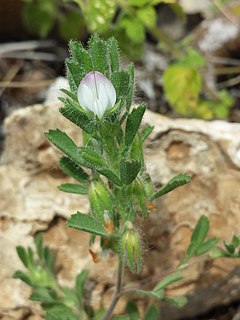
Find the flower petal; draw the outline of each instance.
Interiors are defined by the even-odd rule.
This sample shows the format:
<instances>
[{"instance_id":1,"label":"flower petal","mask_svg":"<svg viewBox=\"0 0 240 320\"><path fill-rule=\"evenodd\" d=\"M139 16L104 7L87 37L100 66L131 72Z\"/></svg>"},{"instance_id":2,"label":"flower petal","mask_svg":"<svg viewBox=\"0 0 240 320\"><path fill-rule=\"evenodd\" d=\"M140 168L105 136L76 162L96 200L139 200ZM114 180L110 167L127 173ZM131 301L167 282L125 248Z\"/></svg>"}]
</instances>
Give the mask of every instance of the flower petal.
<instances>
[{"instance_id":1,"label":"flower petal","mask_svg":"<svg viewBox=\"0 0 240 320\"><path fill-rule=\"evenodd\" d=\"M85 76L82 80L78 88L78 100L83 109L87 111L91 111L95 114L101 119L103 116L106 110L111 109L114 105L116 101L116 92L114 87L110 80L106 78L103 74L97 71L92 71Z\"/></svg>"}]
</instances>

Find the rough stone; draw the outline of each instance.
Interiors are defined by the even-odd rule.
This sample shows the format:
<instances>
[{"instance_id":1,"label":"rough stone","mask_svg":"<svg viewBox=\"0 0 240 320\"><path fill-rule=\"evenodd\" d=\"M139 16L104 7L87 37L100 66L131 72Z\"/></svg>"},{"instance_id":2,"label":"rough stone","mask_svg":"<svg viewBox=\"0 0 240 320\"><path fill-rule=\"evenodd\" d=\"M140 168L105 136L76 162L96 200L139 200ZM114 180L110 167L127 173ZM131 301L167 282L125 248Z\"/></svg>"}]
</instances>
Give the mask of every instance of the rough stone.
<instances>
[{"instance_id":1,"label":"rough stone","mask_svg":"<svg viewBox=\"0 0 240 320\"><path fill-rule=\"evenodd\" d=\"M71 180L60 172L56 164L60 153L48 143L44 136L43 132L57 127L64 130L81 144L81 131L62 117L58 112L59 104L35 105L15 112L5 121L5 147L0 168L0 259L1 263L0 278L0 315L5 319L21 319L24 315L14 316L15 311L28 312L27 319L42 316L38 305L28 301L29 288L20 281L11 278L16 269L23 269L15 251L16 245L28 246L33 244L33 236L41 230L44 235L44 242L57 251L57 263L60 282L64 285L73 285L75 275L85 268L89 269L95 305L107 304L112 293L116 263L115 257L110 254L99 264L93 263L88 251L88 234L65 227L66 218L76 211L88 212L88 204L86 198L62 193L57 189L57 185ZM240 182L240 125L221 121L206 122L201 120L171 119L147 111L144 122L156 126L146 144L146 160L147 168L156 186L159 187L179 172L188 172L192 177L192 183L178 189L156 201L156 209L151 212L149 221L145 222L141 232L146 237L144 248L144 266L142 274L135 277L126 272L126 282L134 281L142 288L149 288L166 274L174 269L183 257L196 221L203 213L209 217L211 225L211 234L229 241L234 231L238 235L240 219L240 196L238 191ZM191 302L187 307L177 311L166 305L162 305L163 319L172 320L195 314L200 307L202 312L216 305L233 301L240 294L238 261L220 259L214 262L204 259L194 265L186 272L186 279L177 287L169 289L169 294L189 294ZM118 310L124 308L121 302Z\"/></svg>"}]
</instances>

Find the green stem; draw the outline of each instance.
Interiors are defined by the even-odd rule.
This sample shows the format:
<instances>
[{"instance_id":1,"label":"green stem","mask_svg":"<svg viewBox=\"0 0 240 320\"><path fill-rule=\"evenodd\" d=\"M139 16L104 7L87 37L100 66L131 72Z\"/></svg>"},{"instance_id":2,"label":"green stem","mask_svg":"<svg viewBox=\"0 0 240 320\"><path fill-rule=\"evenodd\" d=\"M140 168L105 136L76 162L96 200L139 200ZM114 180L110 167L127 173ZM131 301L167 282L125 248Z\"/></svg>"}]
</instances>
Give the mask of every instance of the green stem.
<instances>
[{"instance_id":1,"label":"green stem","mask_svg":"<svg viewBox=\"0 0 240 320\"><path fill-rule=\"evenodd\" d=\"M102 320L109 320L112 314L112 313L116 306L121 295L121 291L123 279L123 276L124 264L120 256L119 259L118 268L116 286L115 291L108 309L107 310Z\"/></svg>"}]
</instances>

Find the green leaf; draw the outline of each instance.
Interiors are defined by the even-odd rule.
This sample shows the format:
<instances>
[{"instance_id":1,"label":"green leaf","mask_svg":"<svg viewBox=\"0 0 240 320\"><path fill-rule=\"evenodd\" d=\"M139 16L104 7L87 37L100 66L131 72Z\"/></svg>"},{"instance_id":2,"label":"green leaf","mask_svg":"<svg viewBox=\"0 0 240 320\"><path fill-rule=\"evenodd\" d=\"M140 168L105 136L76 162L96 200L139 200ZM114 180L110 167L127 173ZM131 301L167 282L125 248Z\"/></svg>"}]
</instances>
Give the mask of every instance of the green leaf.
<instances>
[{"instance_id":1,"label":"green leaf","mask_svg":"<svg viewBox=\"0 0 240 320\"><path fill-rule=\"evenodd\" d=\"M127 119L125 133L125 144L129 147L132 143L137 132L139 128L144 114L146 109L146 107L143 103L136 108L132 110Z\"/></svg>"},{"instance_id":2,"label":"green leaf","mask_svg":"<svg viewBox=\"0 0 240 320\"><path fill-rule=\"evenodd\" d=\"M67 74L67 78L72 92L75 94L77 94L77 90L79 85L85 74L85 73L82 67L75 61L71 59L66 59Z\"/></svg>"},{"instance_id":3,"label":"green leaf","mask_svg":"<svg viewBox=\"0 0 240 320\"><path fill-rule=\"evenodd\" d=\"M35 288L31 295L29 299L33 301L38 301L42 303L54 303L55 301L54 297L51 295L49 289L41 287L39 288Z\"/></svg>"},{"instance_id":4,"label":"green leaf","mask_svg":"<svg viewBox=\"0 0 240 320\"><path fill-rule=\"evenodd\" d=\"M114 87L116 91L117 99L120 99L125 98L126 94L127 92L128 94L129 84L129 73L126 71L121 70L121 71L113 73L110 80L111 80Z\"/></svg>"},{"instance_id":5,"label":"green leaf","mask_svg":"<svg viewBox=\"0 0 240 320\"><path fill-rule=\"evenodd\" d=\"M102 73L107 77L109 77L109 66L108 59L107 46L106 42L101 39L100 39L98 35L94 34L90 39L88 43L89 48L89 52L94 70L96 70Z\"/></svg>"},{"instance_id":6,"label":"green leaf","mask_svg":"<svg viewBox=\"0 0 240 320\"><path fill-rule=\"evenodd\" d=\"M163 279L154 287L153 292L158 292L160 290L164 289L171 284L178 281L182 280L184 278L182 274L178 272L176 273L174 273L167 276Z\"/></svg>"},{"instance_id":7,"label":"green leaf","mask_svg":"<svg viewBox=\"0 0 240 320\"><path fill-rule=\"evenodd\" d=\"M152 132L154 128L154 126L147 126L147 127L143 129L143 130L140 134L142 142L144 142Z\"/></svg>"},{"instance_id":8,"label":"green leaf","mask_svg":"<svg viewBox=\"0 0 240 320\"><path fill-rule=\"evenodd\" d=\"M155 26L157 21L157 15L154 7L149 5L147 6L142 7L137 10L137 16L142 23L145 27L150 28Z\"/></svg>"},{"instance_id":9,"label":"green leaf","mask_svg":"<svg viewBox=\"0 0 240 320\"><path fill-rule=\"evenodd\" d=\"M117 40L113 37L110 37L107 42L107 46L109 54L110 62L111 71L112 73L117 72L119 71L120 65L120 56L118 44Z\"/></svg>"},{"instance_id":10,"label":"green leaf","mask_svg":"<svg viewBox=\"0 0 240 320\"><path fill-rule=\"evenodd\" d=\"M82 298L83 294L84 286L86 281L89 274L89 271L87 270L82 270L81 273L78 274L76 278L76 283L75 285L76 291L79 297Z\"/></svg>"},{"instance_id":11,"label":"green leaf","mask_svg":"<svg viewBox=\"0 0 240 320\"><path fill-rule=\"evenodd\" d=\"M75 162L79 164L83 164L82 163L79 159L78 153L78 149L77 147L70 137L64 132L58 129L54 130L49 130L49 132L47 133L45 133L45 135L50 142L51 142L59 149Z\"/></svg>"},{"instance_id":12,"label":"green leaf","mask_svg":"<svg viewBox=\"0 0 240 320\"><path fill-rule=\"evenodd\" d=\"M179 267L188 262L189 260L192 256L201 254L201 251L204 252L206 248L210 247L211 250L215 245L217 243L217 239L216 238L212 238L208 240L205 242L204 241L207 235L209 228L209 221L207 217L205 216L201 216L196 225L192 234L190 244L187 249L187 253L186 257L182 260L179 266ZM199 252L197 251L199 248Z\"/></svg>"},{"instance_id":13,"label":"green leaf","mask_svg":"<svg viewBox=\"0 0 240 320\"><path fill-rule=\"evenodd\" d=\"M119 27L124 29L128 37L132 42L137 43L143 43L145 40L145 31L144 26L141 21L140 19L135 16L130 16L124 15L118 23L118 25Z\"/></svg>"},{"instance_id":14,"label":"green leaf","mask_svg":"<svg viewBox=\"0 0 240 320\"><path fill-rule=\"evenodd\" d=\"M109 169L105 168L97 168L97 171L101 174L105 176L108 180L112 182L118 186L122 186L122 182L119 178L114 172Z\"/></svg>"},{"instance_id":15,"label":"green leaf","mask_svg":"<svg viewBox=\"0 0 240 320\"><path fill-rule=\"evenodd\" d=\"M78 212L77 214L73 214L67 222L67 226L83 231L91 233L105 237L107 237L108 238L112 236L108 234L99 222L98 222L90 216Z\"/></svg>"},{"instance_id":16,"label":"green leaf","mask_svg":"<svg viewBox=\"0 0 240 320\"><path fill-rule=\"evenodd\" d=\"M40 233L36 235L34 239L35 244L37 251L37 253L39 258L43 263L44 259L44 252L42 240L43 239L42 234L41 235Z\"/></svg>"},{"instance_id":17,"label":"green leaf","mask_svg":"<svg viewBox=\"0 0 240 320\"><path fill-rule=\"evenodd\" d=\"M153 200L165 194L170 192L176 188L180 186L184 185L190 182L191 179L190 176L184 173L181 173L171 179L167 184L162 187L159 191L152 196L151 200Z\"/></svg>"},{"instance_id":18,"label":"green leaf","mask_svg":"<svg viewBox=\"0 0 240 320\"><path fill-rule=\"evenodd\" d=\"M138 290L134 290L133 293L135 293L139 295L157 300L162 300L164 297L164 290L159 290L155 292L155 291Z\"/></svg>"},{"instance_id":19,"label":"green leaf","mask_svg":"<svg viewBox=\"0 0 240 320\"><path fill-rule=\"evenodd\" d=\"M66 174L72 177L76 180L81 183L83 183L86 185L88 185L88 175L83 169L70 159L64 156L64 157L61 158L59 164L60 162L60 169Z\"/></svg>"},{"instance_id":20,"label":"green leaf","mask_svg":"<svg viewBox=\"0 0 240 320\"><path fill-rule=\"evenodd\" d=\"M164 300L165 301L172 304L178 308L182 308L188 301L186 297L184 296L181 296L177 297L165 297Z\"/></svg>"},{"instance_id":21,"label":"green leaf","mask_svg":"<svg viewBox=\"0 0 240 320\"><path fill-rule=\"evenodd\" d=\"M77 184L67 183L65 184L60 184L62 185L58 186L59 190L63 191L64 192L77 194L86 195L88 194L88 189L82 186Z\"/></svg>"},{"instance_id":22,"label":"green leaf","mask_svg":"<svg viewBox=\"0 0 240 320\"><path fill-rule=\"evenodd\" d=\"M50 308L48 308L45 320L79 320L79 315L77 315L73 312L71 308L67 307L66 305L60 304L61 305L57 304L59 305L55 305Z\"/></svg>"},{"instance_id":23,"label":"green leaf","mask_svg":"<svg viewBox=\"0 0 240 320\"><path fill-rule=\"evenodd\" d=\"M93 70L93 67L92 63L91 58L88 52L83 46L81 42L73 40L70 40L69 45L69 47L74 59L83 69L85 74L86 74Z\"/></svg>"},{"instance_id":24,"label":"green leaf","mask_svg":"<svg viewBox=\"0 0 240 320\"><path fill-rule=\"evenodd\" d=\"M202 67L206 64L206 61L203 55L199 52L191 48L186 52L186 56L177 64L179 65L190 68L192 68L196 69Z\"/></svg>"},{"instance_id":25,"label":"green leaf","mask_svg":"<svg viewBox=\"0 0 240 320\"><path fill-rule=\"evenodd\" d=\"M205 216L201 216L196 225L191 237L191 243L192 243L194 247L196 247L202 243L205 239L207 235L209 228L209 221L207 217Z\"/></svg>"},{"instance_id":26,"label":"green leaf","mask_svg":"<svg viewBox=\"0 0 240 320\"><path fill-rule=\"evenodd\" d=\"M134 65L132 64L131 63L128 67L127 71L129 78L128 87L126 97L126 108L128 112L132 104L133 95L134 91Z\"/></svg>"},{"instance_id":27,"label":"green leaf","mask_svg":"<svg viewBox=\"0 0 240 320\"><path fill-rule=\"evenodd\" d=\"M233 253L234 255L235 250L235 246L231 243L229 244L224 241L224 245L228 252L229 253L232 255Z\"/></svg>"},{"instance_id":28,"label":"green leaf","mask_svg":"<svg viewBox=\"0 0 240 320\"><path fill-rule=\"evenodd\" d=\"M165 71L163 75L163 86L166 97L171 106L179 113L186 115L193 115L196 111L197 106L200 93L202 85L202 79L198 71L192 68L187 67L175 64L168 67Z\"/></svg>"},{"instance_id":29,"label":"green leaf","mask_svg":"<svg viewBox=\"0 0 240 320\"><path fill-rule=\"evenodd\" d=\"M212 250L216 245L219 241L219 239L215 238L211 238L207 240L199 245L195 252L195 255L198 256L206 253Z\"/></svg>"},{"instance_id":30,"label":"green leaf","mask_svg":"<svg viewBox=\"0 0 240 320\"><path fill-rule=\"evenodd\" d=\"M15 279L19 279L21 280L30 286L32 286L32 283L30 277L25 273L21 271L17 271L13 274L13 278Z\"/></svg>"},{"instance_id":31,"label":"green leaf","mask_svg":"<svg viewBox=\"0 0 240 320\"><path fill-rule=\"evenodd\" d=\"M144 318L144 320L160 320L160 314L156 306L152 305L150 305L145 313Z\"/></svg>"},{"instance_id":32,"label":"green leaf","mask_svg":"<svg viewBox=\"0 0 240 320\"><path fill-rule=\"evenodd\" d=\"M131 184L134 180L138 174L141 168L141 164L139 161L135 160L130 161L128 160L122 159L120 165L120 174L122 182L127 185Z\"/></svg>"},{"instance_id":33,"label":"green leaf","mask_svg":"<svg viewBox=\"0 0 240 320\"><path fill-rule=\"evenodd\" d=\"M236 249L240 244L240 238L234 234L232 238L231 242L234 246Z\"/></svg>"},{"instance_id":34,"label":"green leaf","mask_svg":"<svg viewBox=\"0 0 240 320\"><path fill-rule=\"evenodd\" d=\"M125 309L129 316L129 319L132 320L138 320L140 319L140 315L137 307L132 301L128 301Z\"/></svg>"},{"instance_id":35,"label":"green leaf","mask_svg":"<svg viewBox=\"0 0 240 320\"><path fill-rule=\"evenodd\" d=\"M93 165L93 166L102 167L107 167L107 163L106 163L105 159L102 158L102 156L93 150L89 148L85 147L81 147L80 149L79 147L79 153L82 158Z\"/></svg>"},{"instance_id":36,"label":"green leaf","mask_svg":"<svg viewBox=\"0 0 240 320\"><path fill-rule=\"evenodd\" d=\"M62 115L70 121L75 124L79 127L85 131L90 134L92 134L93 130L93 124L86 114L77 110L72 106L67 103L65 99L65 106L60 108L59 110Z\"/></svg>"},{"instance_id":37,"label":"green leaf","mask_svg":"<svg viewBox=\"0 0 240 320\"><path fill-rule=\"evenodd\" d=\"M26 268L29 268L30 266L30 264L28 254L24 247L20 246L17 246L16 251L17 249L17 253L20 259Z\"/></svg>"}]
</instances>

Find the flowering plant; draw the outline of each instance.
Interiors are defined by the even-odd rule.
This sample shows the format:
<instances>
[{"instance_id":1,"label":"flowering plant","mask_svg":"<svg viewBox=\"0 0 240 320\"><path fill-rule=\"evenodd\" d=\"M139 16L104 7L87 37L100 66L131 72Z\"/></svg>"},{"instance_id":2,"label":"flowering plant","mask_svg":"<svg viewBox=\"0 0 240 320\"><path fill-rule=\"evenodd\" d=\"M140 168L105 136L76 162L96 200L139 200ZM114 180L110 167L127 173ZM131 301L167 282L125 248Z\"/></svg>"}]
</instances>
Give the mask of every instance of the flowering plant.
<instances>
[{"instance_id":1,"label":"flowering plant","mask_svg":"<svg viewBox=\"0 0 240 320\"><path fill-rule=\"evenodd\" d=\"M59 186L60 190L81 195L88 195L90 206L90 214L77 212L68 219L67 226L90 233L90 253L95 262L100 261L110 250L115 253L118 259L118 267L115 292L107 310L95 312L84 305L83 298L83 292L84 284L87 278L87 272L83 271L77 276L75 289L63 288L58 284L52 268L53 260L47 248L43 248L40 237L36 239L36 243L39 259L34 262L32 250L18 247L18 253L29 273L17 272L14 277L20 278L34 288L33 298L40 301L47 312L46 320L61 319L98 319L107 320L111 318L114 309L118 301L123 294L133 290L124 289L124 270L126 265L133 273L142 271L142 238L136 225L137 220L143 222L148 218L149 212L153 206L152 201L180 186L189 183L190 178L187 174L181 173L173 178L159 190L155 189L148 174L145 169L143 147L144 142L152 131L154 127L148 126L142 129L141 124L146 108L146 104L141 104L135 108L131 108L134 91L134 70L133 65L129 65L126 70L122 70L117 43L114 38L105 41L94 35L89 41L87 51L79 42L71 41L70 46L72 57L66 61L68 79L70 87L70 91L63 89L67 97L59 99L64 103L60 110L63 116L82 129L83 139L83 146L77 146L71 138L64 132L58 129L48 131L45 136L65 154L60 160L60 167L63 172L75 179L76 183L63 184ZM183 278L182 272L188 262L192 257L207 253L215 249L218 239L212 238L206 240L209 225L207 217L201 217L195 228L186 256L180 264L177 271L160 281L151 291L139 290L133 291L148 298L170 302L181 307L186 301L186 297L166 297L165 292L166 286ZM235 237L231 244L225 244L225 250L215 251L215 256L232 256L238 254L236 250L240 243L239 238ZM159 319L159 314L157 308L151 304L146 312L144 319ZM128 314L120 319L137 319L141 316L132 318L130 314L139 313L130 302L126 309ZM95 241L100 238L101 252L95 252L92 247Z\"/></svg>"}]
</instances>

